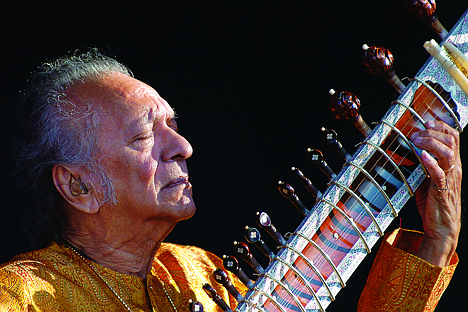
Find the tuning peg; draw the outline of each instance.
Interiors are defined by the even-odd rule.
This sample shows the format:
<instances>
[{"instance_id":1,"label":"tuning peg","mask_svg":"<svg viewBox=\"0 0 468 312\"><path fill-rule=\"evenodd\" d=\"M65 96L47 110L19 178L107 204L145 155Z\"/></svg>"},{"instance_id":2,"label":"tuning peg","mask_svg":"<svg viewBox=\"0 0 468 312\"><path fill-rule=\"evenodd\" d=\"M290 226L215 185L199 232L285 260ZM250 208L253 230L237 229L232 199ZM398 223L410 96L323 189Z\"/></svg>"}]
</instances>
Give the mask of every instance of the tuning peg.
<instances>
[{"instance_id":1,"label":"tuning peg","mask_svg":"<svg viewBox=\"0 0 468 312\"><path fill-rule=\"evenodd\" d=\"M373 46L369 46L365 44L362 47L364 51L363 64L366 70L372 75L384 78L401 94L406 88L393 69L393 64L394 58L392 53L388 49L381 47Z\"/></svg>"},{"instance_id":2,"label":"tuning peg","mask_svg":"<svg viewBox=\"0 0 468 312\"><path fill-rule=\"evenodd\" d=\"M296 167L292 167L291 169L296 176L297 176L304 187L316 198L321 196L322 195L320 191L316 188L308 178L304 176L302 172L297 168Z\"/></svg>"},{"instance_id":3,"label":"tuning peg","mask_svg":"<svg viewBox=\"0 0 468 312\"><path fill-rule=\"evenodd\" d=\"M436 8L436 4L435 0L406 0L405 5L408 12L417 20L425 22L442 38L440 39L444 39L448 36L448 32L446 29L441 23L435 13Z\"/></svg>"},{"instance_id":4,"label":"tuning peg","mask_svg":"<svg viewBox=\"0 0 468 312\"><path fill-rule=\"evenodd\" d=\"M237 257L242 259L249 264L252 268L252 269L256 271L258 275L260 275L264 274L264 270L258 262L250 252L249 248L246 244L242 242L238 242L234 241L234 252Z\"/></svg>"},{"instance_id":5,"label":"tuning peg","mask_svg":"<svg viewBox=\"0 0 468 312\"><path fill-rule=\"evenodd\" d=\"M270 218L268 214L264 212L258 212L256 213L257 217L257 223L261 228L265 229L268 234L281 246L285 245L286 244L286 240L284 238L277 230L273 225Z\"/></svg>"},{"instance_id":6,"label":"tuning peg","mask_svg":"<svg viewBox=\"0 0 468 312\"><path fill-rule=\"evenodd\" d=\"M301 201L295 193L294 189L288 184L281 181L279 181L278 184L278 189L281 194L286 198L289 199L292 204L305 216L307 215L309 211Z\"/></svg>"},{"instance_id":7,"label":"tuning peg","mask_svg":"<svg viewBox=\"0 0 468 312\"><path fill-rule=\"evenodd\" d=\"M205 283L202 287L211 299L220 307L222 311L227 312L232 312L232 310L230 308L222 298L212 286L207 283Z\"/></svg>"},{"instance_id":8,"label":"tuning peg","mask_svg":"<svg viewBox=\"0 0 468 312\"><path fill-rule=\"evenodd\" d=\"M323 127L322 126L321 131L326 133L326 142L330 145L331 145L334 150L346 161L348 161L351 157L349 153L345 150L338 138L337 132L332 129L327 129Z\"/></svg>"},{"instance_id":9,"label":"tuning peg","mask_svg":"<svg viewBox=\"0 0 468 312\"><path fill-rule=\"evenodd\" d=\"M248 242L255 245L265 256L269 258L270 262L274 257L275 259L275 255L271 250L265 243L261 238L261 235L258 229L246 226L245 229L245 237Z\"/></svg>"},{"instance_id":10,"label":"tuning peg","mask_svg":"<svg viewBox=\"0 0 468 312\"><path fill-rule=\"evenodd\" d=\"M226 272L222 270L218 269L213 272L213 275L214 279L224 287L225 287L228 292L239 302L243 300L243 297L234 286L230 280Z\"/></svg>"},{"instance_id":11,"label":"tuning peg","mask_svg":"<svg viewBox=\"0 0 468 312\"><path fill-rule=\"evenodd\" d=\"M237 277L247 288L252 289L254 285L239 265L238 261L235 257L231 256L223 255L223 265L226 270L231 272L232 273L237 276Z\"/></svg>"},{"instance_id":12,"label":"tuning peg","mask_svg":"<svg viewBox=\"0 0 468 312\"><path fill-rule=\"evenodd\" d=\"M308 157L309 162L314 165L319 167L318 168L331 180L333 179L337 176L336 175L328 165L324 159L323 155L321 151L317 149L312 149L308 148L307 151L309 156Z\"/></svg>"},{"instance_id":13,"label":"tuning peg","mask_svg":"<svg viewBox=\"0 0 468 312\"><path fill-rule=\"evenodd\" d=\"M371 129L363 119L359 113L360 105L360 100L352 92L348 91L336 91L330 88L329 93L331 94L329 107L332 112L337 119L342 120L346 120L350 122L357 127L360 132L366 137L371 133Z\"/></svg>"},{"instance_id":14,"label":"tuning peg","mask_svg":"<svg viewBox=\"0 0 468 312\"><path fill-rule=\"evenodd\" d=\"M195 300L189 299L189 311L192 312L202 312L204 311L204 307L203 306L200 302Z\"/></svg>"}]
</instances>

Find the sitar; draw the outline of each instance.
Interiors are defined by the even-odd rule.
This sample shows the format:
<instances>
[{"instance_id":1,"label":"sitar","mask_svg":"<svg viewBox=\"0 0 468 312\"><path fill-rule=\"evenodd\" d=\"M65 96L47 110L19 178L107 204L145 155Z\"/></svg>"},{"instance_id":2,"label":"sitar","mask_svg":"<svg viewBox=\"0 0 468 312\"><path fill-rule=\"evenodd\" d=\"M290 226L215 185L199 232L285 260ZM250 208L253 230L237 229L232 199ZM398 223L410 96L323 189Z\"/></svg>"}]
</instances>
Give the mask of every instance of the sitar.
<instances>
[{"instance_id":1,"label":"sitar","mask_svg":"<svg viewBox=\"0 0 468 312\"><path fill-rule=\"evenodd\" d=\"M255 283L247 281L249 290L244 297L240 296L236 311L324 311L333 300L362 261L369 253L390 224L426 177L427 173L420 159L422 151L415 147L408 138L416 131L424 130L426 121L433 120L442 120L461 132L468 122L468 69L466 57L468 53L468 9L450 32L446 31L438 20L432 18L431 23L442 39L440 44L433 41L424 44L431 56L416 75L405 86L390 69L385 75L400 94L380 121L375 123L372 129L362 120L357 112L360 103L348 91L332 91L332 109L342 118L351 119L366 136L351 156L341 149L341 154L346 161L341 171L330 176L331 180L324 192L320 193L304 180L316 197L316 202L311 209L304 208L294 196L293 191L282 185L282 190L301 210L305 216L299 227L285 239L268 225L268 218L265 225L278 243L278 250L275 254L268 250L263 250L270 258L269 266L263 269L255 263L251 263L258 273ZM320 154L311 151L313 160L323 164ZM244 244L238 244L239 252L246 253ZM227 263L232 266L235 259L228 258ZM254 230L251 239L255 242L256 235Z\"/></svg>"}]
</instances>

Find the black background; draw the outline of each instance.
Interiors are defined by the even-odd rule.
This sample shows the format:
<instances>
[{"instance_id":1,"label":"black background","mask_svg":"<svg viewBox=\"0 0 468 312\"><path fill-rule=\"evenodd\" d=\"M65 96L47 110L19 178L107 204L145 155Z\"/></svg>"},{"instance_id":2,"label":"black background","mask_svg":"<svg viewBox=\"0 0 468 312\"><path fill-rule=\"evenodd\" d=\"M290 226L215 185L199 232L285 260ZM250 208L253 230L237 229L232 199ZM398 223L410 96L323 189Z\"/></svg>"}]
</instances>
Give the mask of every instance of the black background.
<instances>
[{"instance_id":1,"label":"black background","mask_svg":"<svg viewBox=\"0 0 468 312\"><path fill-rule=\"evenodd\" d=\"M3 206L0 227L1 243L0 262L6 261L14 255L28 249L20 229L21 208L17 203L17 195L11 175L12 162L8 140L12 133L10 121L15 98L35 65L78 48L97 47L113 55L132 69L137 78L153 86L178 111L180 131L194 146L194 155L188 162L198 213L190 220L181 222L169 236L168 241L199 246L218 254L232 254L232 240L243 240L243 229L245 225L255 226L255 211L267 211L281 232L293 231L301 220L300 214L276 189L277 180L287 181L294 186L303 201L310 207L314 201L300 186L290 172L290 166L298 166L320 189L325 190L327 180L306 162L306 147L321 149L331 167L338 173L343 162L324 142L321 126L335 129L346 149L351 152L363 138L355 128L334 119L328 109L329 88L352 90L362 100L361 114L368 123L380 120L396 93L385 81L368 76L361 67L362 44L386 46L394 55L397 74L401 77L413 77L429 56L422 47L424 41L437 37L429 28L412 20L404 10L401 1L353 1L337 0L323 3L315 1L220 1L216 2L174 1L170 4L127 2L109 4L78 2L63 2L63 6L42 3L29 5L5 3L1 5L1 73L3 154L1 172ZM378 245L351 278L327 311L354 310ZM452 282L436 310L443 311L460 306L467 272L465 260L467 252L466 231L462 231L458 249L461 261ZM466 10L465 1L438 2L438 16L449 30ZM414 204L410 202L391 227L422 229ZM466 152L462 134L462 156ZM261 255L255 254L265 264Z\"/></svg>"}]
</instances>

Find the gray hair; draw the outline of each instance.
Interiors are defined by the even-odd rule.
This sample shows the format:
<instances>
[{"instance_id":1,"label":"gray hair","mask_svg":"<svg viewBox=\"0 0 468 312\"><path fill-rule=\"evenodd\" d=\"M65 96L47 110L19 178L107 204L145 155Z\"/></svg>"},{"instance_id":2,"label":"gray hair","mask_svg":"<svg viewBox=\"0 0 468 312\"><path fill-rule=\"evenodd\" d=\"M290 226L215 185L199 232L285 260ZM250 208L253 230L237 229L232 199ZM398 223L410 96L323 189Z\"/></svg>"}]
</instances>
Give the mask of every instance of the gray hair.
<instances>
[{"instance_id":1,"label":"gray hair","mask_svg":"<svg viewBox=\"0 0 468 312\"><path fill-rule=\"evenodd\" d=\"M28 81L26 88L20 95L18 113L20 119L17 123L20 127L15 148L17 164L16 176L20 187L29 200L25 217L24 231L32 247L39 248L43 246L49 241L59 239L61 223L61 209L64 200L54 186L51 172L54 165L68 165L77 166L84 169L92 175L92 181L86 181L98 195L101 205L105 202L115 202L114 190L111 182L94 157L97 151L97 135L99 119L93 108L85 105L77 105L66 96L65 92L76 85L111 72L117 72L133 76L129 68L94 49L89 52L69 55L41 65Z\"/></svg>"}]
</instances>

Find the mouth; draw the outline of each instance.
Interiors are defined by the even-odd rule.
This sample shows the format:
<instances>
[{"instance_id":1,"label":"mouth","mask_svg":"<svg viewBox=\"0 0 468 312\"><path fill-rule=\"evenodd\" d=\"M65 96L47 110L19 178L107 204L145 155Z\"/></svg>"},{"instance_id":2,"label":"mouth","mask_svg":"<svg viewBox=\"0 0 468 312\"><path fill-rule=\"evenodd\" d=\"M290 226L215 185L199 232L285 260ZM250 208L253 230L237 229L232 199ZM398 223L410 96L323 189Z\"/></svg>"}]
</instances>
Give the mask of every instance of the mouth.
<instances>
[{"instance_id":1,"label":"mouth","mask_svg":"<svg viewBox=\"0 0 468 312\"><path fill-rule=\"evenodd\" d=\"M177 178L173 180L172 180L165 185L164 184L163 189L171 188L176 187L182 185L190 185L189 181L187 176L182 176Z\"/></svg>"}]
</instances>

